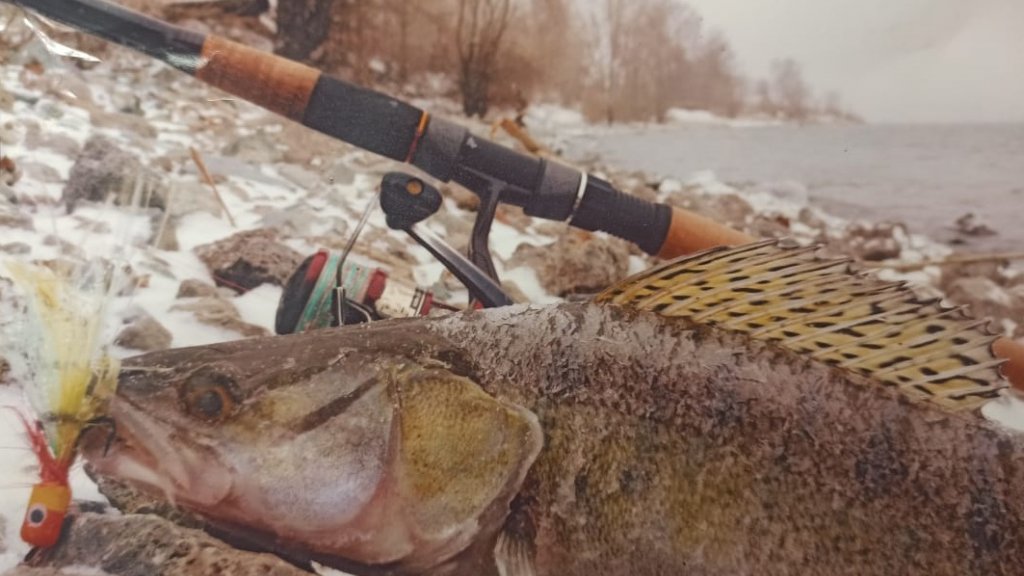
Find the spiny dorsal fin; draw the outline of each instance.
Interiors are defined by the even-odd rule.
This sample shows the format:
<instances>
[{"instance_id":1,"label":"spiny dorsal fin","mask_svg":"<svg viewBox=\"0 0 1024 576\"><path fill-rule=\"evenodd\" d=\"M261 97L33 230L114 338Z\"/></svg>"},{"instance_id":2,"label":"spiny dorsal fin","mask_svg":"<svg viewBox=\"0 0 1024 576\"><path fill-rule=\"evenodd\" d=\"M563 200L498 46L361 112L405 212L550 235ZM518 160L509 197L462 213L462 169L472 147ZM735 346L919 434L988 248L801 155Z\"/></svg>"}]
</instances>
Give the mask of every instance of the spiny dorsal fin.
<instances>
[{"instance_id":1,"label":"spiny dorsal fin","mask_svg":"<svg viewBox=\"0 0 1024 576\"><path fill-rule=\"evenodd\" d=\"M672 261L625 280L599 295L595 302L618 304L749 334L753 338L775 342L796 352L898 388L913 400L926 400L951 409L972 409L997 396L1006 384L999 371L1000 362L990 350L997 337L986 330L986 322L970 320L960 308L945 308L936 300L920 300L901 283L888 283L853 269L849 259L829 259L818 256L815 247L795 247L771 240L733 248L718 248Z\"/></svg>"}]
</instances>

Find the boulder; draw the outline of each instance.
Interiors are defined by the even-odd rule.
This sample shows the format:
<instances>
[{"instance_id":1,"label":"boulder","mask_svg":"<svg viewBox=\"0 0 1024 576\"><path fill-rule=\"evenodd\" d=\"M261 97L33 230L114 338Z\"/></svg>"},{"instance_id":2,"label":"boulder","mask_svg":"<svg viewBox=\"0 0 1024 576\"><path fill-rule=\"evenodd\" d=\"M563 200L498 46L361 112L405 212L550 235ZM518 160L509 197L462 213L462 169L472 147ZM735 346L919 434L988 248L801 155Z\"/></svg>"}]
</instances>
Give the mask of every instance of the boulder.
<instances>
[{"instance_id":1,"label":"boulder","mask_svg":"<svg viewBox=\"0 0 1024 576\"><path fill-rule=\"evenodd\" d=\"M278 241L277 232L273 230L254 230L239 233L222 240L197 247L195 251L199 258L207 266L218 285L228 287L240 292L248 291L264 283L268 283L282 286L304 259L301 254Z\"/></svg>"},{"instance_id":2,"label":"boulder","mask_svg":"<svg viewBox=\"0 0 1024 576\"><path fill-rule=\"evenodd\" d=\"M131 153L120 148L116 142L104 136L93 136L86 143L71 169L62 197L69 213L73 211L76 203L80 201L105 202L109 196L113 196L114 202L119 205L129 205L136 186L141 186L149 207L165 208L166 186L155 172L148 169Z\"/></svg>"},{"instance_id":3,"label":"boulder","mask_svg":"<svg viewBox=\"0 0 1024 576\"><path fill-rule=\"evenodd\" d=\"M629 268L630 249L627 242L578 231L571 231L549 245L540 247L521 243L509 261L508 268L527 266L534 269L542 286L551 294L565 296L570 294L598 292L626 276Z\"/></svg>"},{"instance_id":4,"label":"boulder","mask_svg":"<svg viewBox=\"0 0 1024 576\"><path fill-rule=\"evenodd\" d=\"M178 291L176 295L176 299L191 298L195 298L214 297L218 296L218 291L216 287L203 281L196 279L186 279L180 283Z\"/></svg>"},{"instance_id":5,"label":"boulder","mask_svg":"<svg viewBox=\"0 0 1024 576\"><path fill-rule=\"evenodd\" d=\"M170 348L173 340L173 334L149 314L141 309L136 309L130 316L125 319L125 326L115 339L115 344L123 347L142 352L151 352Z\"/></svg>"}]
</instances>

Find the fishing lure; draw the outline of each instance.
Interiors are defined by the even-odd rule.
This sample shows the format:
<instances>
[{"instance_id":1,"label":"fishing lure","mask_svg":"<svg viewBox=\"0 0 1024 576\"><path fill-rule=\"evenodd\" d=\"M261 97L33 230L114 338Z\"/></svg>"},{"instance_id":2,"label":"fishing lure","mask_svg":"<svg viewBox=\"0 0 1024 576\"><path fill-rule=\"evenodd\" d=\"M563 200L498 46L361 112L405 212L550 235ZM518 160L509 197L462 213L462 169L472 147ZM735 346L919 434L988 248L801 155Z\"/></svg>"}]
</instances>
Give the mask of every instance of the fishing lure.
<instances>
[{"instance_id":1,"label":"fishing lure","mask_svg":"<svg viewBox=\"0 0 1024 576\"><path fill-rule=\"evenodd\" d=\"M110 357L102 332L106 309L117 285L115 269L108 261L95 260L71 265L57 265L56 269L11 261L4 266L10 279L7 284L16 293L0 298L0 313L4 319L0 326L0 344L11 368L11 378L22 386L32 412L31 418L18 413L39 466L39 481L33 486L20 533L24 542L37 547L52 547L58 540L71 500L69 472L76 459L78 440L82 432L101 416L103 400L112 393L116 384L118 362Z\"/></svg>"}]
</instances>

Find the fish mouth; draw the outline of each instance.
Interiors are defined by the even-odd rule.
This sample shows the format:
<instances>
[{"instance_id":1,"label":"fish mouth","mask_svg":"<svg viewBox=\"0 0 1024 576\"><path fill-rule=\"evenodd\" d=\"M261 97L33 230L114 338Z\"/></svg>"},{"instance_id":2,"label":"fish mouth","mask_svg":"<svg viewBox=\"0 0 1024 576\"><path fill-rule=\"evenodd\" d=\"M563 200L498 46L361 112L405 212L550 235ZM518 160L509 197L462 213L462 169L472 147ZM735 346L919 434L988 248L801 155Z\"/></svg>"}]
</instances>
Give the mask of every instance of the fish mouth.
<instances>
[{"instance_id":1,"label":"fish mouth","mask_svg":"<svg viewBox=\"0 0 1024 576\"><path fill-rule=\"evenodd\" d=\"M111 443L107 430L90 430L82 437L81 452L98 474L126 482L148 492L163 496L173 504L186 504L202 508L216 505L229 497L234 486L234 476L209 447L186 440L170 426L149 416L124 399L116 398L110 403L108 415L115 424L116 436Z\"/></svg>"}]
</instances>

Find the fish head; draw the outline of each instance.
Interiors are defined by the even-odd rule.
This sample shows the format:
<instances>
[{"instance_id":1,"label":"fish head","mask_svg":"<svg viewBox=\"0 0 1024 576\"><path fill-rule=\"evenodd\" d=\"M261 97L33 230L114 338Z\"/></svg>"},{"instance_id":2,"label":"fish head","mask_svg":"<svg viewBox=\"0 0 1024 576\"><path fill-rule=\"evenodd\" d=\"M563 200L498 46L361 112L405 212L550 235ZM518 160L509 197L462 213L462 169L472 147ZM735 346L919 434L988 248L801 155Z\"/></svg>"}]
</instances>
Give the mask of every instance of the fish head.
<instances>
[{"instance_id":1,"label":"fish head","mask_svg":"<svg viewBox=\"0 0 1024 576\"><path fill-rule=\"evenodd\" d=\"M228 530L274 547L371 566L434 567L455 557L483 538L495 537L528 470L541 449L542 435L536 417L528 410L485 393L473 380L449 370L444 364L385 345L375 346L375 338L304 338L300 335L152 354L126 363L115 395L106 409L117 430L114 442L99 433L86 435L82 450L97 472L162 496Z\"/></svg>"}]
</instances>

